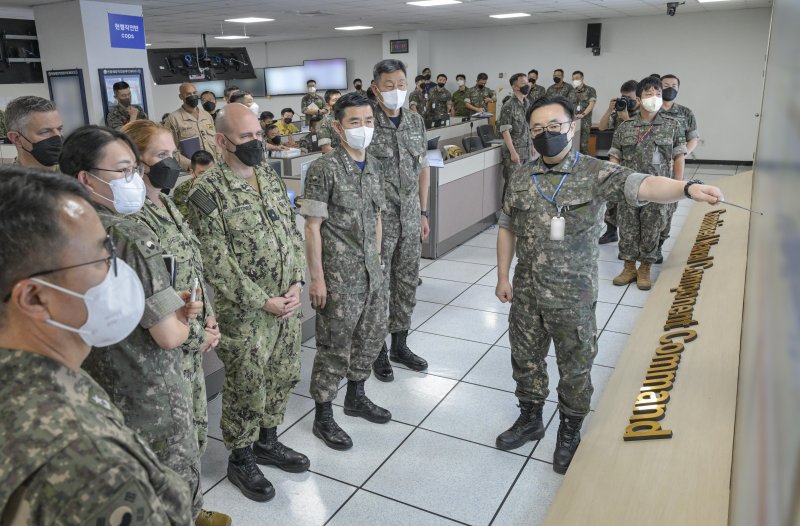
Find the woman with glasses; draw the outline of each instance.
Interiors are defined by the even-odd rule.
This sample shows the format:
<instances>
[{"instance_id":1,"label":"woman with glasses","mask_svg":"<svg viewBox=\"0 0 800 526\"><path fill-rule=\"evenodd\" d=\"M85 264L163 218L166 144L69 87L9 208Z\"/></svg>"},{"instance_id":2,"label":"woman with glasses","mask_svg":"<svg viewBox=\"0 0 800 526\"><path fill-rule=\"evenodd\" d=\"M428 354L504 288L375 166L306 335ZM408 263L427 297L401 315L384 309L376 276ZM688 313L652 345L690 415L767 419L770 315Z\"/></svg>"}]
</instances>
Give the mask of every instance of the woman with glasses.
<instances>
[{"instance_id":1,"label":"woman with glasses","mask_svg":"<svg viewBox=\"0 0 800 526\"><path fill-rule=\"evenodd\" d=\"M204 453L207 443L208 421L204 371L202 365L202 354L219 345L220 333L204 280L202 260L197 239L175 204L162 191L174 188L180 173L177 151L171 131L163 126L148 120L138 120L122 127L121 131L129 136L139 150L146 196L144 207L131 217L146 228L158 241L163 251L164 256L174 261L175 283L178 290L193 290L197 300L203 300L204 309L200 317L189 323L190 335L180 348L183 354L183 372L188 395L192 401L194 424L200 456ZM204 516L214 515L214 512L204 512Z\"/></svg>"},{"instance_id":2,"label":"woman with glasses","mask_svg":"<svg viewBox=\"0 0 800 526\"><path fill-rule=\"evenodd\" d=\"M178 293L173 286L163 258L163 251L156 236L129 215L142 209L146 193L138 150L129 137L119 131L97 126L83 126L66 137L59 161L60 169L84 185L116 250L116 255L134 269L144 287L145 307L141 321L128 337L114 345L94 348L82 367L109 393L113 402L123 413L126 424L141 436L160 461L176 471L187 483L194 502L191 516L197 516L202 495L199 489L199 454L193 422L191 397L184 387L182 344L190 337L190 325L203 309L202 301L190 301L191 292L187 290Z\"/></svg>"}]
</instances>

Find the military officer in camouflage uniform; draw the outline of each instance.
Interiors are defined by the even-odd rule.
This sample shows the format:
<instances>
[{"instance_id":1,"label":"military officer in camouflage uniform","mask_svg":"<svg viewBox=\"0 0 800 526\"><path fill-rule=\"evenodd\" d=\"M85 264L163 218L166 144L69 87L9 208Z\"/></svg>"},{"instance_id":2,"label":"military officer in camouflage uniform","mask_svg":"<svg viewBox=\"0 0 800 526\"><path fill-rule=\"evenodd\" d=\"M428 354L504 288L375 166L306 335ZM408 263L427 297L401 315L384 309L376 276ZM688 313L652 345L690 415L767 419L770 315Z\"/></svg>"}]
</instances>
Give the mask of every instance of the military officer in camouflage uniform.
<instances>
[{"instance_id":1,"label":"military officer in camouflage uniform","mask_svg":"<svg viewBox=\"0 0 800 526\"><path fill-rule=\"evenodd\" d=\"M301 329L300 298L306 266L303 243L283 180L265 163L262 130L255 116L243 105L231 104L220 110L217 119L218 132L215 139L223 154L224 161L205 173L195 184L189 198L190 220L201 245L206 278L215 289L215 309L223 337L216 352L225 366L225 382L223 388L221 427L225 446L231 450L227 472L230 480L250 499L263 502L274 497L276 491L255 464L273 465L290 472L306 471L310 464L308 458L283 445L277 439L277 426L282 422L291 391L300 378L300 349Z\"/></svg>"},{"instance_id":2,"label":"military officer in camouflage uniform","mask_svg":"<svg viewBox=\"0 0 800 526\"><path fill-rule=\"evenodd\" d=\"M425 121L432 127L444 126L452 110L452 94L445 87L447 80L447 76L441 73L437 77L437 86L429 90L425 117Z\"/></svg>"},{"instance_id":3,"label":"military officer in camouflage uniform","mask_svg":"<svg viewBox=\"0 0 800 526\"><path fill-rule=\"evenodd\" d=\"M560 417L553 467L557 473L565 473L579 444L582 421L589 411L592 391L590 372L596 352L595 305L598 293L597 248L596 240L600 230L604 203L609 197L638 207L649 201L665 203L679 200L685 195L714 204L723 197L719 189L701 184L686 185L666 178L654 177L571 151L575 127L573 108L567 98L546 96L534 103L528 114L534 147L542 156L518 168L512 175L505 204L499 221L497 297L503 302L512 302L509 323L512 367L521 414L512 427L497 437L497 448L510 451L545 435L541 412L548 393L546 358L551 340L554 341L559 374L558 393ZM512 286L508 279L515 250L518 258Z\"/></svg>"},{"instance_id":4,"label":"military officer in camouflage uniform","mask_svg":"<svg viewBox=\"0 0 800 526\"><path fill-rule=\"evenodd\" d=\"M0 166L0 235L6 241L0 258L0 364L0 396L3 401L0 417L4 423L0 432L0 516L3 524L31 525L72 524L185 525L191 523L191 503L188 485L173 471L162 464L136 433L126 426L123 416L100 385L80 368L101 328L95 322L83 337L78 328L89 329L88 308L101 308L97 301L72 297L98 287L110 278L105 314L113 315L112 340L124 338L142 314L143 299L138 278L115 259L106 232L81 185L68 177L47 175L31 169ZM39 311L44 307L50 312L45 320Z\"/></svg>"},{"instance_id":5,"label":"military officer in camouflage uniform","mask_svg":"<svg viewBox=\"0 0 800 526\"><path fill-rule=\"evenodd\" d=\"M528 94L528 98L531 104L540 98L544 97L546 93L546 88L543 86L538 84L538 78L539 74L537 69L531 69L528 73L528 78L529 82L530 90Z\"/></svg>"},{"instance_id":6,"label":"military officer in camouflage uniform","mask_svg":"<svg viewBox=\"0 0 800 526\"><path fill-rule=\"evenodd\" d=\"M476 81L476 85L471 88L465 102L467 109L474 113L488 111L488 104L492 101L496 101L496 95L494 91L486 86L489 76L485 73L479 73Z\"/></svg>"},{"instance_id":7,"label":"military officer in camouflage uniform","mask_svg":"<svg viewBox=\"0 0 800 526\"><path fill-rule=\"evenodd\" d=\"M184 218L188 218L188 197L193 187L194 182L216 163L209 152L203 150L199 150L191 156L189 173L190 178L177 185L172 193L172 200L177 207Z\"/></svg>"},{"instance_id":8,"label":"military officer in camouflage uniform","mask_svg":"<svg viewBox=\"0 0 800 526\"><path fill-rule=\"evenodd\" d=\"M354 89L353 93L357 93L361 95L366 97L367 96L367 92L362 88L363 84L363 83L362 79L358 78L354 79L353 84Z\"/></svg>"},{"instance_id":9,"label":"military officer in camouflage uniform","mask_svg":"<svg viewBox=\"0 0 800 526\"><path fill-rule=\"evenodd\" d=\"M348 378L344 407L345 414L362 417L371 422L386 423L392 418L390 412L377 406L365 394L363 386L386 335L386 311L384 278L380 263L381 213L384 189L380 177L373 171L371 159L367 159L365 149L371 140L374 126L373 110L368 100L356 94L347 94L335 106L335 131L343 140L332 153L314 161L308 170L302 212L305 218L306 247L311 279L309 293L311 301L317 310L316 323L317 352L312 373L310 392L316 403L316 409L313 431L329 447L340 450L352 448L352 439L334 420L331 406L342 378Z\"/></svg>"},{"instance_id":10,"label":"military officer in camouflage uniform","mask_svg":"<svg viewBox=\"0 0 800 526\"><path fill-rule=\"evenodd\" d=\"M183 370L183 355L180 348L190 335L189 325L203 308L202 302L189 303L190 293L187 289L179 294L173 287L162 256L164 252L155 236L128 215L140 210L144 202L145 192L135 146L128 136L117 130L95 126L83 126L66 138L59 162L62 172L77 178L87 190L120 259L126 262L141 279L145 296L145 311L138 325L126 339L112 345L95 348L84 363L84 368L109 394L113 402L123 413L126 424L139 434L161 461L179 473L187 483L193 499L193 517L201 512L202 497L199 475L200 461L190 396L185 386Z\"/></svg>"},{"instance_id":11,"label":"military officer in camouflage uniform","mask_svg":"<svg viewBox=\"0 0 800 526\"><path fill-rule=\"evenodd\" d=\"M530 104L526 96L529 90L528 79L524 73L516 73L510 77L509 81L511 86L513 95L502 107L500 117L497 121L498 130L504 141L502 149L503 171L504 184L503 191L503 198L505 198L505 193L510 175L516 167L527 162L530 158L532 149L530 132L526 115Z\"/></svg>"},{"instance_id":12,"label":"military officer in camouflage uniform","mask_svg":"<svg viewBox=\"0 0 800 526\"><path fill-rule=\"evenodd\" d=\"M373 367L376 377L382 381L393 381L393 373L389 359L417 371L425 371L428 366L426 361L412 352L406 343L416 299L421 251L420 239L425 240L429 236L428 211L429 170L426 152L427 143L423 121L417 114L402 109L407 84L405 66L399 60L385 59L376 64L373 71L374 82L372 89L376 100L374 137L367 150L368 155L374 162L373 170L383 178L385 203L382 213L382 257L389 294L389 315L387 328L391 336L391 354L383 347Z\"/></svg>"},{"instance_id":13,"label":"military officer in camouflage uniform","mask_svg":"<svg viewBox=\"0 0 800 526\"><path fill-rule=\"evenodd\" d=\"M138 120L147 120L148 117L143 108L138 105L132 104L132 98L130 86L126 81L120 81L113 84L114 97L118 103L109 112L106 118L106 122L109 128L119 129L126 124Z\"/></svg>"},{"instance_id":14,"label":"military officer in camouflage uniform","mask_svg":"<svg viewBox=\"0 0 800 526\"><path fill-rule=\"evenodd\" d=\"M424 118L427 105L427 94L424 89L425 81L425 77L419 74L415 79L415 89L409 96L409 107L412 111L417 113Z\"/></svg>"},{"instance_id":15,"label":"military officer in camouflage uniform","mask_svg":"<svg viewBox=\"0 0 800 526\"><path fill-rule=\"evenodd\" d=\"M580 120L580 145L579 150L582 154L589 155L589 141L591 130L592 122L591 118L593 109L596 103L597 97L596 90L592 87L584 84L584 75L582 71L576 70L572 75L572 83L575 90L576 105L575 109L576 113L576 119Z\"/></svg>"},{"instance_id":16,"label":"military officer in camouflage uniform","mask_svg":"<svg viewBox=\"0 0 800 526\"><path fill-rule=\"evenodd\" d=\"M317 93L316 82L315 80L307 80L307 87L308 93L301 98L301 113L303 113L305 117L305 122L306 126L310 125L311 118L315 116L323 117L330 112L325 106L325 100ZM308 108L313 104L317 108Z\"/></svg>"},{"instance_id":17,"label":"military officer in camouflage uniform","mask_svg":"<svg viewBox=\"0 0 800 526\"><path fill-rule=\"evenodd\" d=\"M609 154L609 160L643 173L682 180L686 153L685 134L679 122L660 113L662 101L660 79L648 76L638 84L637 93L641 107L641 117L621 123L616 129ZM651 203L641 208L632 207L620 201L617 213L620 234L619 253L625 263L623 271L613 281L614 285L622 286L635 281L639 289L648 291L651 287L650 268L656 260L661 231L665 227L667 216L667 205ZM637 260L641 265L636 268Z\"/></svg>"},{"instance_id":18,"label":"military officer in camouflage uniform","mask_svg":"<svg viewBox=\"0 0 800 526\"><path fill-rule=\"evenodd\" d=\"M564 81L564 73L563 69L555 69L553 75L553 80L554 84L547 88L546 95L551 96L558 95L563 96L566 98L575 106L577 102L575 90L571 84Z\"/></svg>"},{"instance_id":19,"label":"military officer in camouflage uniform","mask_svg":"<svg viewBox=\"0 0 800 526\"><path fill-rule=\"evenodd\" d=\"M54 102L37 96L21 96L11 101L6 108L5 116L6 134L7 140L16 147L17 155L15 163L26 167L57 171L58 157L60 153L63 139L63 122Z\"/></svg>"},{"instance_id":20,"label":"military officer in camouflage uniform","mask_svg":"<svg viewBox=\"0 0 800 526\"><path fill-rule=\"evenodd\" d=\"M333 120L334 122L333 108L342 95L338 90L327 90L325 96L327 105L330 111L324 117L318 127L317 134L317 138L320 149L325 155L338 146L339 142L338 134L333 131Z\"/></svg>"},{"instance_id":21,"label":"military officer in camouflage uniform","mask_svg":"<svg viewBox=\"0 0 800 526\"><path fill-rule=\"evenodd\" d=\"M684 130L686 142L687 157L692 153L699 143L699 134L696 119L692 110L687 107L674 102L680 88L680 80L674 75L668 74L661 77L662 85L662 93L663 105L661 110L661 114L672 118L680 122ZM670 204L668 208L667 222L665 228L661 231L656 263L659 264L663 262L663 256L661 252L663 244L669 237L671 229L671 223L672 217L676 209L676 205Z\"/></svg>"},{"instance_id":22,"label":"military officer in camouflage uniform","mask_svg":"<svg viewBox=\"0 0 800 526\"><path fill-rule=\"evenodd\" d=\"M2 110L0 110L0 137L5 138L7 135L7 130L5 122L5 112Z\"/></svg>"},{"instance_id":23,"label":"military officer in camouflage uniform","mask_svg":"<svg viewBox=\"0 0 800 526\"><path fill-rule=\"evenodd\" d=\"M469 117L470 113L465 104L465 100L468 96L468 90L466 86L466 78L464 74L458 74L456 77L458 88L452 95L453 110L452 115L458 117Z\"/></svg>"}]
</instances>

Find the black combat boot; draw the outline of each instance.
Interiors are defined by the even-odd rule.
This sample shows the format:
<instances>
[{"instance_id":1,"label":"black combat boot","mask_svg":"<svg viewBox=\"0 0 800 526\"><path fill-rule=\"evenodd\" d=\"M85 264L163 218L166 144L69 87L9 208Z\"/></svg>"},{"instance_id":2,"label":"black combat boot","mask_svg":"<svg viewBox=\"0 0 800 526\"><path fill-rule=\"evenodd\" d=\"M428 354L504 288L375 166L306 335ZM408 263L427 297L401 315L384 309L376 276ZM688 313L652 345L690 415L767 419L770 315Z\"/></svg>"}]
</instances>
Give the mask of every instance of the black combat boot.
<instances>
[{"instance_id":1,"label":"black combat boot","mask_svg":"<svg viewBox=\"0 0 800 526\"><path fill-rule=\"evenodd\" d=\"M666 240L661 240L658 245L658 248L656 254L656 259L655 264L663 264L664 259L663 257L662 248L665 241Z\"/></svg>"},{"instance_id":2,"label":"black combat boot","mask_svg":"<svg viewBox=\"0 0 800 526\"><path fill-rule=\"evenodd\" d=\"M413 353L408 347L406 342L408 330L391 333L391 350L389 354L389 359L394 362L403 364L410 369L416 371L425 371L428 367L427 361Z\"/></svg>"},{"instance_id":3,"label":"black combat boot","mask_svg":"<svg viewBox=\"0 0 800 526\"><path fill-rule=\"evenodd\" d=\"M527 401L520 401L519 405L520 409L520 415L512 426L507 430L499 435L496 440L496 447L502 450L512 450L520 447L529 441L541 439L545 433L542 417L543 407L543 403L538 403Z\"/></svg>"},{"instance_id":4,"label":"black combat boot","mask_svg":"<svg viewBox=\"0 0 800 526\"><path fill-rule=\"evenodd\" d=\"M353 444L352 440L346 432L340 428L334 419L332 409L332 401L321 403L316 403L315 408L315 417L313 425L313 431L314 435L321 439L328 447L338 450L346 450L351 448Z\"/></svg>"},{"instance_id":5,"label":"black combat boot","mask_svg":"<svg viewBox=\"0 0 800 526\"><path fill-rule=\"evenodd\" d=\"M386 344L384 342L381 350L372 366L375 377L379 380L385 382L390 382L394 380L393 370L388 358L388 350Z\"/></svg>"},{"instance_id":6,"label":"black combat boot","mask_svg":"<svg viewBox=\"0 0 800 526\"><path fill-rule=\"evenodd\" d=\"M348 380L347 389L344 404L344 413L349 416L361 417L373 423L388 423L391 419L391 413L387 410L376 405L365 395L364 386L364 381L352 381Z\"/></svg>"},{"instance_id":7,"label":"black combat boot","mask_svg":"<svg viewBox=\"0 0 800 526\"><path fill-rule=\"evenodd\" d=\"M270 428L260 428L259 439L253 445L253 451L257 463L263 465L273 465L287 472L296 473L307 471L310 466L310 462L307 456L297 452L279 442L277 435L277 427Z\"/></svg>"},{"instance_id":8,"label":"black combat boot","mask_svg":"<svg viewBox=\"0 0 800 526\"><path fill-rule=\"evenodd\" d=\"M617 227L607 222L606 223L606 230L604 234L599 238L599 244L606 244L618 241L619 240L617 231Z\"/></svg>"},{"instance_id":9,"label":"black combat boot","mask_svg":"<svg viewBox=\"0 0 800 526\"><path fill-rule=\"evenodd\" d=\"M252 450L250 446L235 449L231 452L227 469L227 475L230 481L239 488L242 493L248 498L255 501L262 502L271 500L275 495L275 490L271 483L266 479L258 467Z\"/></svg>"},{"instance_id":10,"label":"black combat boot","mask_svg":"<svg viewBox=\"0 0 800 526\"><path fill-rule=\"evenodd\" d=\"M580 443L580 431L584 417L571 417L561 413L560 417L561 419L557 436L556 448L553 457L553 468L556 473L565 474Z\"/></svg>"}]
</instances>

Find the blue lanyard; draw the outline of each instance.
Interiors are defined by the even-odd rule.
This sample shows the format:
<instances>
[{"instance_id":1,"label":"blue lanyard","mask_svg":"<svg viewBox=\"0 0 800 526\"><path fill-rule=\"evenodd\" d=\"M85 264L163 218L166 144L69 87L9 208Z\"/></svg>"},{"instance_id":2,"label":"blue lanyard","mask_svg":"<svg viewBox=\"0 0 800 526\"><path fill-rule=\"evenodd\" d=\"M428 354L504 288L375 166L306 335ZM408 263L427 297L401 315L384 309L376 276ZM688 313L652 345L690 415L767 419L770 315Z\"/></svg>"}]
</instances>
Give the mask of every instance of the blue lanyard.
<instances>
[{"instance_id":1,"label":"blue lanyard","mask_svg":"<svg viewBox=\"0 0 800 526\"><path fill-rule=\"evenodd\" d=\"M557 186L552 196L550 197L543 193L538 183L538 179L535 173L533 177L536 188L540 195L547 201L556 206L560 214L561 207L557 204L556 198L566 179L570 172L564 174L560 182ZM572 167L573 170L578 160L578 152L576 151L575 156Z\"/></svg>"}]
</instances>

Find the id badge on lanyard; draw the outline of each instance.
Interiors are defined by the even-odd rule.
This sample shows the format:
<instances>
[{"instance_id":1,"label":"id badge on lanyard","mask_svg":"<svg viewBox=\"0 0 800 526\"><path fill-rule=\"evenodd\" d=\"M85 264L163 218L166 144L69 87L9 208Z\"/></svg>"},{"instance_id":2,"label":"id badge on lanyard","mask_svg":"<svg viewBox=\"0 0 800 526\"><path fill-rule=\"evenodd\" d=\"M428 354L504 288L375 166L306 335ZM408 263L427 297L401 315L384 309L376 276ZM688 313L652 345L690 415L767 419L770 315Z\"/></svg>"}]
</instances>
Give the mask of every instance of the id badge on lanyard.
<instances>
[{"instance_id":1,"label":"id badge on lanyard","mask_svg":"<svg viewBox=\"0 0 800 526\"><path fill-rule=\"evenodd\" d=\"M562 215L563 206L559 205L556 198L569 173L565 173L562 178L551 197L549 197L542 192L538 184L538 179L534 173L533 177L537 190L544 199L552 204L556 206L556 216L552 217L550 223L550 240L555 241L563 241L565 238L565 219ZM578 152L576 152L572 168L576 165L578 158Z\"/></svg>"}]
</instances>

